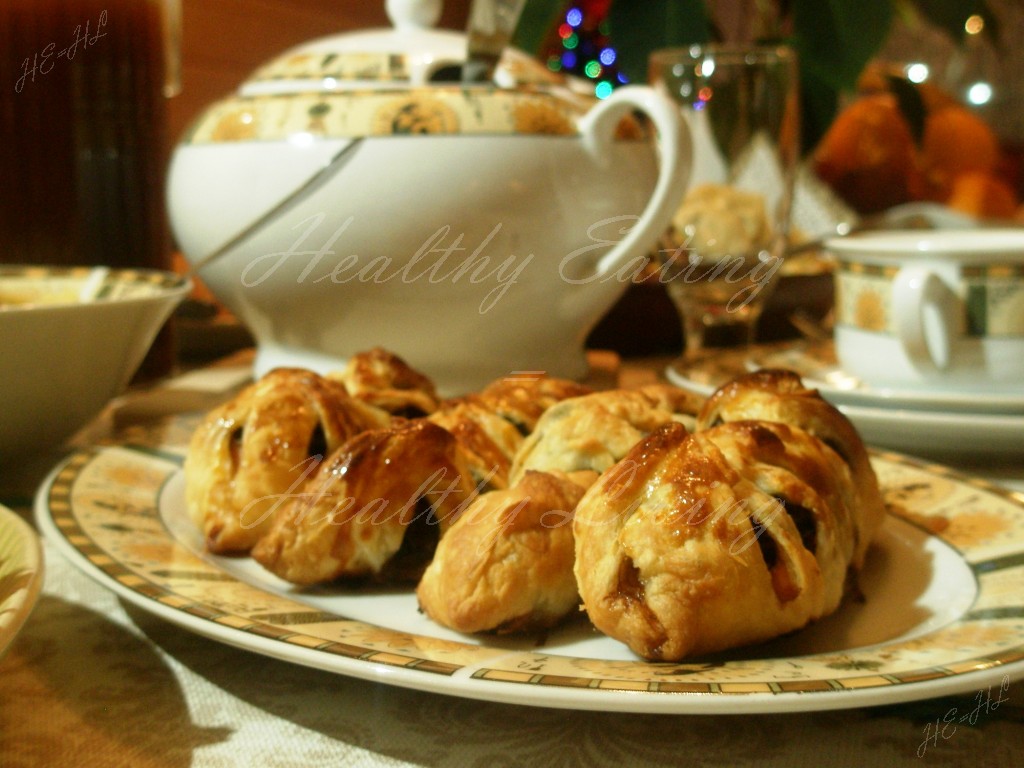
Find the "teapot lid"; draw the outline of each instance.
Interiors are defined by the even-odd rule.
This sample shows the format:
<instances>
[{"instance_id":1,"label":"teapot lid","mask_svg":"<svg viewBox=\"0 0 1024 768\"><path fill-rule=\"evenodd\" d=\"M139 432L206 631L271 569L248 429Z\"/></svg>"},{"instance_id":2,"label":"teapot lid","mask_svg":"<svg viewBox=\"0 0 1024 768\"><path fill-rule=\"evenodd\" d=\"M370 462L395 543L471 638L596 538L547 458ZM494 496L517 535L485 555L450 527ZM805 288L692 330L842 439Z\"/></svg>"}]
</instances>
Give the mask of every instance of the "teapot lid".
<instances>
[{"instance_id":1,"label":"teapot lid","mask_svg":"<svg viewBox=\"0 0 1024 768\"><path fill-rule=\"evenodd\" d=\"M386 0L386 9L393 26L331 35L313 40L290 49L259 68L240 86L239 95L246 96L316 91L407 89L459 81L462 64L467 57L467 38L464 33L432 28L440 16L442 0ZM564 80L527 53L511 48L506 50L495 73L495 84L505 88L532 83L559 84Z\"/></svg>"},{"instance_id":2,"label":"teapot lid","mask_svg":"<svg viewBox=\"0 0 1024 768\"><path fill-rule=\"evenodd\" d=\"M429 28L440 12L440 0L386 0L394 27L327 36L293 48L261 67L232 96L208 107L181 140L187 144L217 144L237 142L287 140L298 145L324 139L430 134L578 135L578 119L594 104L594 95L577 93L570 79L551 71L537 59L515 49L506 48L491 83L463 83L459 76L468 51L466 34ZM634 125L619 138L641 138L644 132Z\"/></svg>"}]
</instances>

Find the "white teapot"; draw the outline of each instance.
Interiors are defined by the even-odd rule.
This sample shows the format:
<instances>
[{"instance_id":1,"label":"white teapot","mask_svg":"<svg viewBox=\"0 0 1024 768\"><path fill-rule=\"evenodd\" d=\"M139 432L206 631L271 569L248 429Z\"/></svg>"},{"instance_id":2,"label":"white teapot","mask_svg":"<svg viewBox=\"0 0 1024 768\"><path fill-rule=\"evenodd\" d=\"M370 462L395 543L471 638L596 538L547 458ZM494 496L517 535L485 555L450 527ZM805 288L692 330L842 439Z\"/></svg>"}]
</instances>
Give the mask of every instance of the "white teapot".
<instances>
[{"instance_id":1,"label":"white teapot","mask_svg":"<svg viewBox=\"0 0 1024 768\"><path fill-rule=\"evenodd\" d=\"M575 379L587 373L583 345L587 334L641 270L649 250L666 227L684 191L691 162L690 141L676 104L645 86L624 86L602 102L548 81L545 68L520 52L507 50L495 78L501 85L437 81L466 58L466 35L417 26L421 3L406 1L394 28L326 37L290 50L257 71L234 95L208 108L174 151L169 173L168 206L175 239L193 268L215 294L251 331L257 343L256 374L287 364L325 371L339 368L355 352L377 346L388 348L433 377L442 393L468 390L513 371L540 371ZM657 141L632 116L636 110L650 118Z\"/></svg>"}]
</instances>

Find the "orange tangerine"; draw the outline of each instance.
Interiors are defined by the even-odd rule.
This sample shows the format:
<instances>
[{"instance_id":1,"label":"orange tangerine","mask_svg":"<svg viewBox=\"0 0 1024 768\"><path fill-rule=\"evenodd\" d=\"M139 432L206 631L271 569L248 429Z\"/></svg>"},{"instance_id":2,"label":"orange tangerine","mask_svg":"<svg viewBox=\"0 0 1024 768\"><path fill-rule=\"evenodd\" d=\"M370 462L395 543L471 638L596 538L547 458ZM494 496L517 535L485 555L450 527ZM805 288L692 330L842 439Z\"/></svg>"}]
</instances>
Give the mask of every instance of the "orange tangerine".
<instances>
[{"instance_id":1,"label":"orange tangerine","mask_svg":"<svg viewBox=\"0 0 1024 768\"><path fill-rule=\"evenodd\" d=\"M982 218L999 218L1012 219L1016 214L1018 202L1012 189L1003 181L990 173L975 171L969 171L956 176L952 181L950 194L946 201L947 206L959 211Z\"/></svg>"},{"instance_id":2,"label":"orange tangerine","mask_svg":"<svg viewBox=\"0 0 1024 768\"><path fill-rule=\"evenodd\" d=\"M954 181L960 174L977 172L990 175L999 158L999 147L997 138L991 128L980 118L961 105L944 106L927 115L921 149L921 189L916 191L920 197L942 201L948 198L951 193Z\"/></svg>"},{"instance_id":3,"label":"orange tangerine","mask_svg":"<svg viewBox=\"0 0 1024 768\"><path fill-rule=\"evenodd\" d=\"M915 144L909 128L898 107L896 99L891 93L879 92L862 96L840 111L815 151L814 164L817 174L851 205L863 213L878 211L908 200L910 181L916 174Z\"/></svg>"}]
</instances>

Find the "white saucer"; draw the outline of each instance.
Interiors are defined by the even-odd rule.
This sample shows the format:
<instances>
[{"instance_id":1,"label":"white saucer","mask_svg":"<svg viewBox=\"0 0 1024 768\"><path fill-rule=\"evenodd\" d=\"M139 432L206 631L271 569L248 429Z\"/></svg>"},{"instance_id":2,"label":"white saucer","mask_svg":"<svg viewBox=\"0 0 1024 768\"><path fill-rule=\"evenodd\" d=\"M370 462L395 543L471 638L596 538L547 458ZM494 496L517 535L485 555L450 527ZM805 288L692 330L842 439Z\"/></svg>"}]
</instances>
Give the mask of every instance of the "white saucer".
<instances>
[{"instance_id":1,"label":"white saucer","mask_svg":"<svg viewBox=\"0 0 1024 768\"><path fill-rule=\"evenodd\" d=\"M797 342L791 345L776 348L751 355L746 362L749 371L759 368L787 368L800 374L807 386L815 388L834 404L930 411L947 414L952 413L1019 414L1024 415L1024 382L1020 393L1002 392L967 392L948 390L914 390L873 387L843 371L837 363L831 342L814 343Z\"/></svg>"},{"instance_id":2,"label":"white saucer","mask_svg":"<svg viewBox=\"0 0 1024 768\"><path fill-rule=\"evenodd\" d=\"M889 449L932 459L982 460L993 457L1001 458L1024 457L1024 413L973 412L896 406L896 400L879 399L882 405L863 405L868 399L857 402L837 398L834 388L823 387L818 391L850 419L869 446ZM750 369L749 357L741 353L720 355L694 364L682 371L672 363L666 368L666 376L671 383L706 397L728 380ZM773 358L775 367L795 368ZM818 386L798 369L808 386Z\"/></svg>"}]
</instances>

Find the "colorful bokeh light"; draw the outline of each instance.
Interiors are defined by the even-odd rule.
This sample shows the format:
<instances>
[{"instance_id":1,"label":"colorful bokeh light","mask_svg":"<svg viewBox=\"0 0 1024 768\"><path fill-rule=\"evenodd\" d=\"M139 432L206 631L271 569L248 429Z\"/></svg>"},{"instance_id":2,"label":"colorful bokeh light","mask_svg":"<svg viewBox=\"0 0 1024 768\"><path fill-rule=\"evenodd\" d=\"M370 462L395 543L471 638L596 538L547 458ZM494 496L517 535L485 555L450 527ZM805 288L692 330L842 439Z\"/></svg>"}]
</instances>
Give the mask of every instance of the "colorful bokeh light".
<instances>
[{"instance_id":1,"label":"colorful bokeh light","mask_svg":"<svg viewBox=\"0 0 1024 768\"><path fill-rule=\"evenodd\" d=\"M584 77L593 81L595 97L603 99L608 97L618 85L624 84L629 81L617 68L618 55L610 40L606 2L577 0L577 4L571 5L556 28L557 38L554 50L549 49L546 61L549 70Z\"/></svg>"}]
</instances>

